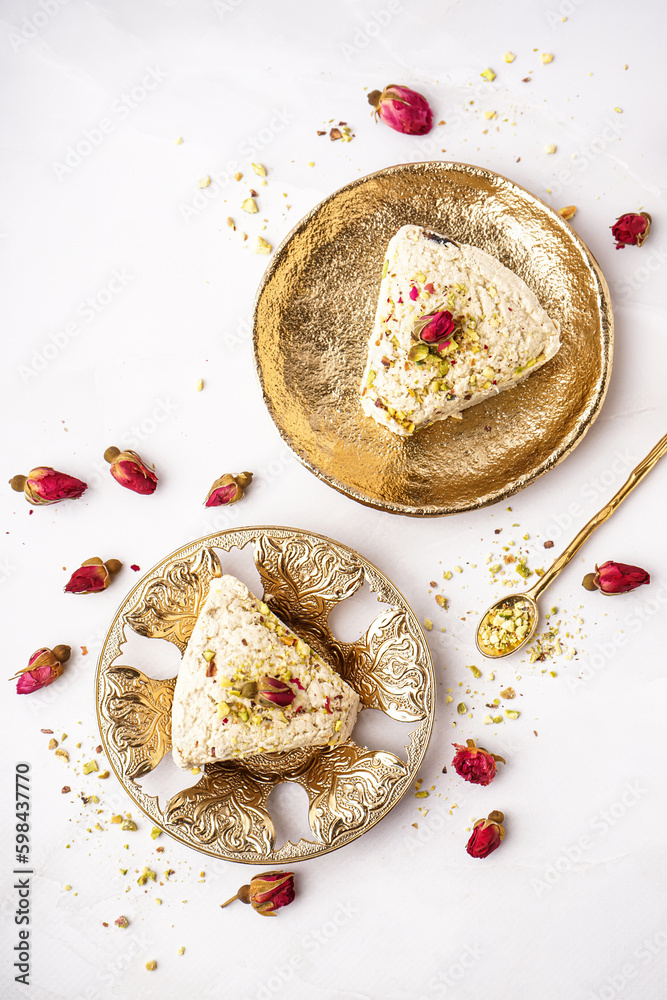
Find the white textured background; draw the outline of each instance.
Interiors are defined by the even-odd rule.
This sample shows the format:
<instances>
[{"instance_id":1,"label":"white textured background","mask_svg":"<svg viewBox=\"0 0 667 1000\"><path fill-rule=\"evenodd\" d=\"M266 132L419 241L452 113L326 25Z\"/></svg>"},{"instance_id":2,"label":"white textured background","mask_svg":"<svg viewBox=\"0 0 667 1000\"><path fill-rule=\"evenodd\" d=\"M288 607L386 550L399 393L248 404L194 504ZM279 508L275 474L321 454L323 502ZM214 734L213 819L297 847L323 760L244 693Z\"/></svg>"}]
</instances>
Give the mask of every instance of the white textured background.
<instances>
[{"instance_id":1,"label":"white textured background","mask_svg":"<svg viewBox=\"0 0 667 1000\"><path fill-rule=\"evenodd\" d=\"M504 540L530 534L531 565L546 565L543 539L553 538L555 555L666 430L665 263L664 7L650 0L509 0L361 0L347 3L194 0L5 0L2 4L2 183L3 479L45 463L88 480L82 501L34 510L4 487L1 577L6 676L23 666L34 648L68 641L75 652L62 680L29 698L5 688L0 812L3 817L2 998L84 1000L216 997L238 1000L434 1000L439 997L559 1000L647 1000L663 996L667 954L664 843L665 624L667 553L664 525L667 466L659 467L554 585L546 601L585 619L576 660L530 668L518 655L498 669L496 681L472 679L474 616L495 596L484 561ZM290 456L263 408L253 372L249 321L253 297L267 260L249 250L260 230L274 246L318 200L358 176L401 161L440 158L476 163L506 174L556 207L578 205L574 226L597 256L612 290L616 322L615 370L603 414L571 457L508 504L446 520L401 519L358 506L318 482ZM429 799L406 798L375 830L339 852L297 866L298 900L269 923L247 907L217 908L252 872L245 866L212 862L168 839L150 840L150 823L132 810L140 829L127 835L109 823L110 813L133 808L117 783L80 774L97 742L93 688L96 654L116 606L137 578L128 564L147 570L170 550L219 527L257 523L293 525L320 531L356 548L390 575L422 618L437 622L429 636L439 682L438 718L422 774ZM14 984L13 771L18 759L32 764L32 978L28 988ZM425 92L443 125L422 139L403 136L372 122L364 91L394 81ZM607 559L640 563L652 572L653 584L612 603L579 587L583 571ZM134 447L156 465L161 485L150 499L121 490L109 476L101 454L111 444ZM490 789L465 785L451 771L451 742L473 736L509 762ZM126 567L107 593L78 599L61 593L70 572L92 554L122 559ZM254 489L227 513L206 513L200 503L215 476L246 467L256 473ZM494 808L505 810L507 838L499 851L483 862L463 851L471 821ZM608 228L618 215L644 207L655 226L644 248L616 251ZM521 719L484 727L485 705L509 682L517 689ZM177 870L170 884L140 889L134 872L148 864ZM465 570L445 585L450 611L437 609L427 583L458 563ZM40 727L69 733L70 768L48 752ZM357 136L349 145L316 135L331 119L347 121ZM260 215L243 219L239 204L251 185L260 191ZM253 159L270 169L266 189L249 169ZM99 789L99 815L76 796ZM451 711L464 696L473 719ZM112 925L121 912L132 922L123 932ZM479 76L486 65L498 73L491 85ZM207 173L215 180L203 193L196 184Z\"/></svg>"}]
</instances>

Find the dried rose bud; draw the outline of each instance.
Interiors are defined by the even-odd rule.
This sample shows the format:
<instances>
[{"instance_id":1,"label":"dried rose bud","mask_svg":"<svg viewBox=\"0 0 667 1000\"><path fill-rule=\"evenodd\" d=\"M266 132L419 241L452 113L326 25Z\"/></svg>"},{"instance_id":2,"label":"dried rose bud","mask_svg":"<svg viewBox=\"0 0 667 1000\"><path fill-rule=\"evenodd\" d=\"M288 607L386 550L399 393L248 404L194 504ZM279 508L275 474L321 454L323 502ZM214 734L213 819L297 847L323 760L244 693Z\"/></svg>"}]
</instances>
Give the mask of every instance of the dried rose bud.
<instances>
[{"instance_id":1,"label":"dried rose bud","mask_svg":"<svg viewBox=\"0 0 667 1000\"><path fill-rule=\"evenodd\" d=\"M417 135L423 135L429 132L432 126L433 115L427 100L420 94L409 88L399 85L388 85L382 92L375 90L368 94L368 101L375 110L375 117L379 118L392 128L404 134Z\"/></svg>"},{"instance_id":2,"label":"dried rose bud","mask_svg":"<svg viewBox=\"0 0 667 1000\"><path fill-rule=\"evenodd\" d=\"M119 451L117 447L112 446L105 451L104 456L105 460L110 463L110 473L120 485L142 495L149 495L155 492L158 480L154 472L146 465L138 454L131 450Z\"/></svg>"},{"instance_id":3,"label":"dried rose bud","mask_svg":"<svg viewBox=\"0 0 667 1000\"><path fill-rule=\"evenodd\" d=\"M486 820L479 820L475 823L473 831L467 843L466 850L471 857L478 858L484 858L497 849L504 837L505 833L503 825L504 817L502 812L492 811Z\"/></svg>"},{"instance_id":4,"label":"dried rose bud","mask_svg":"<svg viewBox=\"0 0 667 1000\"><path fill-rule=\"evenodd\" d=\"M251 483L254 474L248 472L244 472L235 476L226 474L216 480L211 487L204 502L206 507L211 507L232 504L242 499L245 490Z\"/></svg>"},{"instance_id":5,"label":"dried rose bud","mask_svg":"<svg viewBox=\"0 0 667 1000\"><path fill-rule=\"evenodd\" d=\"M79 569L75 570L64 589L65 593L82 594L97 593L107 588L112 578L122 567L122 563L115 559L104 562L98 557L94 557L84 562Z\"/></svg>"},{"instance_id":6,"label":"dried rose bud","mask_svg":"<svg viewBox=\"0 0 667 1000\"><path fill-rule=\"evenodd\" d=\"M644 569L632 565L608 561L596 568L595 573L590 573L585 576L582 584L588 590L598 590L605 594L612 595L629 592L644 584L650 584L650 576Z\"/></svg>"},{"instance_id":7,"label":"dried rose bud","mask_svg":"<svg viewBox=\"0 0 667 1000\"><path fill-rule=\"evenodd\" d=\"M87 488L87 484L79 479L57 471L49 467L38 467L31 470L28 476L16 475L9 482L13 490L25 493L26 498L32 505L43 505L56 503L66 499L79 499Z\"/></svg>"},{"instance_id":8,"label":"dried rose bud","mask_svg":"<svg viewBox=\"0 0 667 1000\"><path fill-rule=\"evenodd\" d=\"M274 677L264 676L259 680L258 691L258 697L260 701L270 706L286 707L294 701L295 697L295 693L291 686L286 682Z\"/></svg>"},{"instance_id":9,"label":"dried rose bud","mask_svg":"<svg viewBox=\"0 0 667 1000\"><path fill-rule=\"evenodd\" d=\"M621 216L611 228L613 237L616 241L616 249L621 249L628 245L641 246L649 234L651 223L651 218L649 213L628 213Z\"/></svg>"},{"instance_id":10,"label":"dried rose bud","mask_svg":"<svg viewBox=\"0 0 667 1000\"><path fill-rule=\"evenodd\" d=\"M259 874L253 877L250 883L241 887L236 895L220 906L225 907L237 899L244 903L250 903L254 909L262 915L273 916L276 910L291 903L295 897L293 872L272 871Z\"/></svg>"},{"instance_id":11,"label":"dried rose bud","mask_svg":"<svg viewBox=\"0 0 667 1000\"><path fill-rule=\"evenodd\" d=\"M456 773L467 781L484 786L490 784L496 774L496 761L506 763L504 758L491 753L480 747L476 747L474 740L468 739L466 746L453 744L457 751L453 759L452 763Z\"/></svg>"},{"instance_id":12,"label":"dried rose bud","mask_svg":"<svg viewBox=\"0 0 667 1000\"><path fill-rule=\"evenodd\" d=\"M450 311L440 311L422 316L414 325L414 334L418 340L428 344L440 344L451 335L455 328L455 322Z\"/></svg>"},{"instance_id":13,"label":"dried rose bud","mask_svg":"<svg viewBox=\"0 0 667 1000\"><path fill-rule=\"evenodd\" d=\"M46 647L40 648L31 655L28 666L13 676L11 680L17 679L17 694L30 694L53 683L63 672L63 665L69 658L71 651L71 647L67 645L58 645L52 650Z\"/></svg>"}]
</instances>

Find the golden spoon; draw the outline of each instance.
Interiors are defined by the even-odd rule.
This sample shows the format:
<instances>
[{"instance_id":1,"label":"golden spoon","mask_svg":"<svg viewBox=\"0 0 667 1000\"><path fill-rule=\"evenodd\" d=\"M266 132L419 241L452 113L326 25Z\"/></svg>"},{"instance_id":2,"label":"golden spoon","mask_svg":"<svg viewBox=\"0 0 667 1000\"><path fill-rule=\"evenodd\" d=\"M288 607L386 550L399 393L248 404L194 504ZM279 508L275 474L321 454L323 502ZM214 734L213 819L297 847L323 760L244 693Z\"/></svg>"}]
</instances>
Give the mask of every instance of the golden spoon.
<instances>
[{"instance_id":1,"label":"golden spoon","mask_svg":"<svg viewBox=\"0 0 667 1000\"><path fill-rule=\"evenodd\" d=\"M533 637L538 623L538 611L537 600L598 526L607 520L619 505L667 452L667 433L632 472L626 481L611 499L579 532L570 544L529 590L521 594L511 594L493 604L482 617L476 631L476 645L482 655L493 658L500 658L515 652Z\"/></svg>"}]
</instances>

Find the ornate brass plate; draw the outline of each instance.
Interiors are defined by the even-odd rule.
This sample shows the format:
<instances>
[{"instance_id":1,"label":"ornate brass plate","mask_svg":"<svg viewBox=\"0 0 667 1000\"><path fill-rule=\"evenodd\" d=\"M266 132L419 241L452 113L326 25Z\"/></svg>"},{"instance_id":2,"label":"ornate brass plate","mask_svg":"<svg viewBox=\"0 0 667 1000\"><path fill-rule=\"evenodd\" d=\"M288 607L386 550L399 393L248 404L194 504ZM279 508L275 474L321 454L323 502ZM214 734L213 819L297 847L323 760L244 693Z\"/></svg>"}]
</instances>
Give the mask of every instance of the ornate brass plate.
<instances>
[{"instance_id":1,"label":"ornate brass plate","mask_svg":"<svg viewBox=\"0 0 667 1000\"><path fill-rule=\"evenodd\" d=\"M128 794L155 824L187 845L223 859L249 863L298 861L337 849L369 830L399 801L414 779L429 742L435 711L435 681L429 649L415 615L397 589L377 568L348 547L322 536L292 528L254 527L227 530L193 542L164 559L139 581L118 610L101 651L96 680L98 721L105 753ZM339 746L264 755L206 766L197 778L183 771L183 788L161 807L158 796L147 794L136 780L156 767L171 748L171 708L175 678L157 681L123 660L122 648L128 628L145 637L167 639L183 653L212 578L225 571L224 551L252 544L254 560L264 585L264 594L277 614L317 650L358 691L364 708L376 708L407 725L405 760L386 750L372 751L351 740ZM275 827L267 808L267 799L274 786L287 780L303 786L309 798L308 820L315 839L275 846ZM340 642L329 629L328 614L338 603L353 595L365 582L389 607L376 616L357 643ZM214 549L222 549L222 567Z\"/></svg>"},{"instance_id":2,"label":"ornate brass plate","mask_svg":"<svg viewBox=\"0 0 667 1000\"><path fill-rule=\"evenodd\" d=\"M595 259L571 226L539 199L502 176L475 166L444 161L396 165L350 183L319 204L294 228L273 257L258 291L254 317L255 362L265 402L279 431L301 461L320 479L357 501L389 512L433 516L479 508L510 496L556 465L577 445L600 411L610 377L613 345L613 318L608 288ZM531 286L550 316L562 324L562 346L555 358L518 386L465 411L462 420L443 420L409 438L400 438L363 415L359 401L359 387L376 306L385 248L399 227L409 223L422 225L493 254Z\"/></svg>"}]
</instances>

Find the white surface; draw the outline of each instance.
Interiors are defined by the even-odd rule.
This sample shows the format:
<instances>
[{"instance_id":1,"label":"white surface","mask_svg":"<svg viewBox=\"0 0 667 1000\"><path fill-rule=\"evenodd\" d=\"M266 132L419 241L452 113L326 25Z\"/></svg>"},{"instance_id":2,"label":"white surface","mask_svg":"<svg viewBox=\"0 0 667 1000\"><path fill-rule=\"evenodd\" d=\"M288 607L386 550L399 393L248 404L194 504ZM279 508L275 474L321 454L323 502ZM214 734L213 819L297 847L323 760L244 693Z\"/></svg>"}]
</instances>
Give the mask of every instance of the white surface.
<instances>
[{"instance_id":1,"label":"white surface","mask_svg":"<svg viewBox=\"0 0 667 1000\"><path fill-rule=\"evenodd\" d=\"M2 573L6 675L12 674L39 645L70 642L76 652L63 677L48 690L20 699L6 686L3 737L3 998L288 998L295 1000L411 1000L422 997L641 1000L663 996L667 946L664 898L665 529L666 465L659 466L555 584L547 601L585 618L578 661L556 663L557 678L508 660L494 681L472 679L474 617L494 596L484 558L509 536L530 533L531 565L546 564L543 539L554 539L554 556L665 431L665 136L663 121L665 13L658 4L595 0L272 3L267 0L76 2L6 0L2 7L4 324L4 478L46 462L91 484L83 500L34 510L5 487ZM288 454L262 405L252 367L249 321L253 297L267 260L242 246L240 229L276 244L320 198L357 176L396 162L442 157L474 162L506 174L555 205L578 205L574 224L600 262L613 292L617 349L611 387L602 415L572 457L506 505L441 521L401 519L358 506L319 483ZM420 614L437 622L429 637L439 679L438 718L422 777L441 797L407 798L372 832L339 852L297 866L298 900L269 923L243 905L218 909L253 870L207 859L149 831L151 825L135 812L138 832L124 834L108 817L131 806L114 778L102 782L54 758L40 727L67 733L73 761L89 758L97 741L93 689L96 652L119 600L136 580L130 562L147 570L171 549L220 527L256 523L290 524L320 531L357 548L390 575ZM32 976L29 988L13 984L12 770L19 759L32 763ZM412 85L427 95L442 126L420 140L372 123L364 91L392 82ZM647 566L653 584L614 602L580 589L583 570L609 558ZM101 456L109 444L136 448L155 465L161 481L154 497L136 496L113 483ZM490 789L466 785L451 772L451 742L473 736L509 760ZM62 594L68 573L91 554L122 559L126 567L107 593L85 598ZM472 819L496 808L506 812L507 840L487 861L469 859L464 849ZM245 500L227 512L206 513L200 503L217 475L249 468L257 477ZM608 227L619 214L644 206L655 226L644 248L615 251ZM520 720L484 727L485 704L510 682L519 695ZM139 888L134 871L154 862L177 871L169 885ZM465 569L445 586L451 610L437 609L427 583L458 563ZM350 122L357 137L348 145L315 135L332 119ZM67 171L57 167L88 131L97 144ZM239 205L251 185L260 192L260 215L245 219ZM466 696L473 719L452 712L470 680L481 694ZM98 817L76 797L90 788L102 789ZM249 168L253 159L270 168L265 190ZM219 178L203 193L196 184L206 173ZM487 65L499 74L492 85L479 76ZM112 924L121 912L132 922L124 932Z\"/></svg>"}]
</instances>

